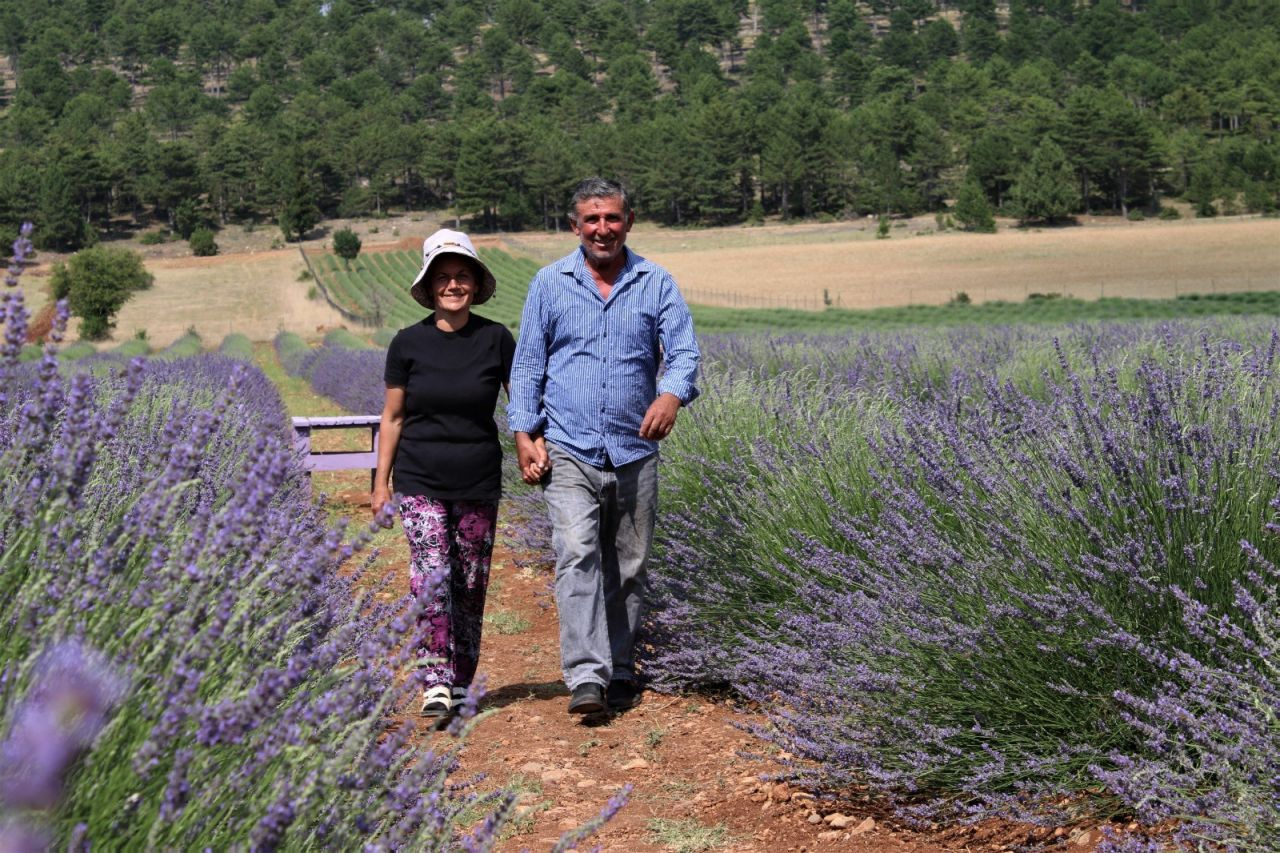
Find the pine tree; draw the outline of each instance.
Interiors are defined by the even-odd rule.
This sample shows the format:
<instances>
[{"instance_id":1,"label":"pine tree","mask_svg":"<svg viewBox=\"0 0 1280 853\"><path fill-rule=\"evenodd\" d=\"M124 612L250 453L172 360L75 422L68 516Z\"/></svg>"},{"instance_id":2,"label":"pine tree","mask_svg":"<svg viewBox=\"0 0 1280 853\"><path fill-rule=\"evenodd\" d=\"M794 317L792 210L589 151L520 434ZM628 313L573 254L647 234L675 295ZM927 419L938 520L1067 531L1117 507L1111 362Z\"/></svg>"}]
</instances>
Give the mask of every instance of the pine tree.
<instances>
[{"instance_id":1,"label":"pine tree","mask_svg":"<svg viewBox=\"0 0 1280 853\"><path fill-rule=\"evenodd\" d=\"M1020 222L1042 221L1052 224L1067 217L1079 207L1080 199L1071 168L1062 149L1047 139L1035 150L1030 161L1019 172L1010 192L1010 206Z\"/></svg>"},{"instance_id":2,"label":"pine tree","mask_svg":"<svg viewBox=\"0 0 1280 853\"><path fill-rule=\"evenodd\" d=\"M963 184L958 192L955 207L955 218L965 229L985 233L994 233L996 229L993 212L982 188L974 180L968 180Z\"/></svg>"}]
</instances>

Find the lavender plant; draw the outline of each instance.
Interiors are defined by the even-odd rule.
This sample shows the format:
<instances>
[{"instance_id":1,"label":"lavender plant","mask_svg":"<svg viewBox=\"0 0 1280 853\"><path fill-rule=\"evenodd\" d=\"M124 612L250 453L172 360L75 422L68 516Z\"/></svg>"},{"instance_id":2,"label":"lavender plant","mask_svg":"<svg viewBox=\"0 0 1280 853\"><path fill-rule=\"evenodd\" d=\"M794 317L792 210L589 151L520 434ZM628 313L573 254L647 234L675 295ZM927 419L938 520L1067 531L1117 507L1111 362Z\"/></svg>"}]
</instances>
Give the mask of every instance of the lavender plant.
<instances>
[{"instance_id":1,"label":"lavender plant","mask_svg":"<svg viewBox=\"0 0 1280 853\"><path fill-rule=\"evenodd\" d=\"M651 676L675 684L729 683L773 709L773 727L760 732L814 763L807 777L817 785L867 784L880 795L932 814L1050 816L1055 800L1099 812L1131 811L1152 820L1177 815L1191 833L1230 844L1276 823L1275 672L1266 665L1272 628L1260 617L1275 594L1280 395L1276 391L1277 330L1264 323L1081 327L1054 332L1012 330L852 339L708 342L711 386L667 448L666 491ZM1082 800L1074 795L1101 783L1109 795Z\"/></svg>"},{"instance_id":2,"label":"lavender plant","mask_svg":"<svg viewBox=\"0 0 1280 853\"><path fill-rule=\"evenodd\" d=\"M251 363L254 357L253 345L247 336L241 333L232 333L224 337L218 348L219 353Z\"/></svg>"},{"instance_id":3,"label":"lavender plant","mask_svg":"<svg viewBox=\"0 0 1280 853\"><path fill-rule=\"evenodd\" d=\"M289 376L305 378L308 374L308 367L313 351L306 341L296 334L291 332L281 331L274 340L274 344L278 358L285 371Z\"/></svg>"},{"instance_id":4,"label":"lavender plant","mask_svg":"<svg viewBox=\"0 0 1280 853\"><path fill-rule=\"evenodd\" d=\"M196 355L202 352L204 348L203 341L194 328L190 328L182 335L157 354L156 358L167 359L185 358Z\"/></svg>"},{"instance_id":5,"label":"lavender plant","mask_svg":"<svg viewBox=\"0 0 1280 853\"><path fill-rule=\"evenodd\" d=\"M289 375L307 379L318 393L328 396L344 408L356 414L377 414L382 410L384 391L382 376L386 357L385 350L350 345L354 337L344 329L345 335L335 337L334 342L327 342L320 347L312 348L301 338L293 333L283 332L276 336L275 344L278 357Z\"/></svg>"},{"instance_id":6,"label":"lavender plant","mask_svg":"<svg viewBox=\"0 0 1280 853\"><path fill-rule=\"evenodd\" d=\"M385 388L382 378L386 359L386 350L354 349L341 346L325 345L317 350L310 364L310 382L315 391L332 399L344 408L357 414L379 414L383 408Z\"/></svg>"}]
</instances>

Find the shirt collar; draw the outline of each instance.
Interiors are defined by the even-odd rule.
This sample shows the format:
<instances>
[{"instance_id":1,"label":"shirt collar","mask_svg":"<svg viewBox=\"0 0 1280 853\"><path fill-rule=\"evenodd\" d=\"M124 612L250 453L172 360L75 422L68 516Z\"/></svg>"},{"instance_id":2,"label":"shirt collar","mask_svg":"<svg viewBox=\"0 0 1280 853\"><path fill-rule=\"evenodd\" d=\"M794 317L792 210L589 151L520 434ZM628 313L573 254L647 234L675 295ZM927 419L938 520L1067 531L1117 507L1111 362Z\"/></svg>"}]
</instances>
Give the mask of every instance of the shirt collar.
<instances>
[{"instance_id":1,"label":"shirt collar","mask_svg":"<svg viewBox=\"0 0 1280 853\"><path fill-rule=\"evenodd\" d=\"M649 271L651 264L645 259L634 252L628 246L624 246L624 263L614 284L617 287L642 274ZM588 282L593 281L592 273L587 266L583 249L579 246L574 252L562 259L558 270L563 274L571 275L580 280Z\"/></svg>"}]
</instances>

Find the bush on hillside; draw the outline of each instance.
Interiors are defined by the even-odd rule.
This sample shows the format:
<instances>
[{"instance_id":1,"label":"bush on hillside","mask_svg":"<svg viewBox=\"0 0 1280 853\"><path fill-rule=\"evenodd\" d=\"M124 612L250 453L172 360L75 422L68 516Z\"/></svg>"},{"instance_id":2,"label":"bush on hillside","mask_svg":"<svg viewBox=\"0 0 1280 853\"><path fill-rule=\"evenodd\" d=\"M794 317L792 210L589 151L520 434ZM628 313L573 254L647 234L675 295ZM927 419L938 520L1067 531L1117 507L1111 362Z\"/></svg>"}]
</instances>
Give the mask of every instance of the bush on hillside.
<instances>
[{"instance_id":1,"label":"bush on hillside","mask_svg":"<svg viewBox=\"0 0 1280 853\"><path fill-rule=\"evenodd\" d=\"M333 236L333 246L335 253L345 260L348 264L358 256L362 248L362 244L358 236L349 228L343 228L335 232Z\"/></svg>"},{"instance_id":2,"label":"bush on hillside","mask_svg":"<svg viewBox=\"0 0 1280 853\"><path fill-rule=\"evenodd\" d=\"M191 233L189 245L194 255L202 257L209 256L216 256L219 252L219 247L211 230L207 228L199 228Z\"/></svg>"}]
</instances>

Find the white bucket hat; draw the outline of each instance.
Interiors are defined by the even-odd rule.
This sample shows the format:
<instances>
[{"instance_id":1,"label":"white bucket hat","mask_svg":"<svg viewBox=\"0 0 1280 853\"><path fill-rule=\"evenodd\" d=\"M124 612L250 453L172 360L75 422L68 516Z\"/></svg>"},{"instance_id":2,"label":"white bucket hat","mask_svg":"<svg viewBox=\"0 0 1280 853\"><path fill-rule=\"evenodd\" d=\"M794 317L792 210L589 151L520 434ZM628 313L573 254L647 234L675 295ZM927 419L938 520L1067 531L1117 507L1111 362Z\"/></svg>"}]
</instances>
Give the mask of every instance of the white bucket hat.
<instances>
[{"instance_id":1,"label":"white bucket hat","mask_svg":"<svg viewBox=\"0 0 1280 853\"><path fill-rule=\"evenodd\" d=\"M423 243L423 266L411 285L410 294L417 302L426 307L434 309L434 303L429 284L426 280L432 263L443 255L455 254L469 258L476 263L482 273L482 277L473 300L473 304L482 304L487 301L494 295L496 288L496 281L492 273L479 257L469 237L464 233L448 229L441 229L432 234Z\"/></svg>"}]
</instances>

